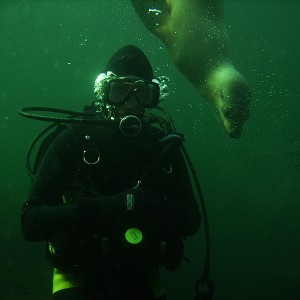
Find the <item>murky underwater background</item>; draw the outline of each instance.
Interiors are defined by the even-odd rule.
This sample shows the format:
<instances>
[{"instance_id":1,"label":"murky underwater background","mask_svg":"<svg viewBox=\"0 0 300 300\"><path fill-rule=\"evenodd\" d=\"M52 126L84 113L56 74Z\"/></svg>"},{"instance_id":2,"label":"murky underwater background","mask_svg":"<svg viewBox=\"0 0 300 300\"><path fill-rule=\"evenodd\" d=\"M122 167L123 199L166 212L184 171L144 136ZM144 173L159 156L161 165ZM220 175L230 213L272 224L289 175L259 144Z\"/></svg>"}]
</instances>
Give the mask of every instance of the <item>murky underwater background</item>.
<instances>
[{"instance_id":1,"label":"murky underwater background","mask_svg":"<svg viewBox=\"0 0 300 300\"><path fill-rule=\"evenodd\" d=\"M235 64L250 82L253 89L253 102L251 116L240 139L234 140L226 138L213 107L202 99L172 64L162 43L147 31L136 15L128 0L119 0L5 1L1 0L0 5L0 195L1 206L0 227L0 299L48 299L51 288L51 268L45 259L43 243L25 243L20 232L19 210L25 199L30 182L25 169L25 157L28 146L33 138L47 123L23 119L16 113L19 108L27 106L47 106L79 110L93 99L93 84L97 74L101 71L111 54L124 44L135 44L145 51L155 68L156 74L170 76L172 83L172 94L163 104L174 118L178 131L185 133L187 140L186 144L200 178L209 215L212 250L211 275L217 285L214 299L219 300L259 300L300 299L300 237L300 127L299 123L300 103L299 74L300 54L300 1L225 0L225 10ZM191 259L191 263L184 263L178 272L165 274L169 300L181 300L192 299L194 281L199 278L203 262L204 242L202 230L188 242L186 255Z\"/></svg>"}]
</instances>

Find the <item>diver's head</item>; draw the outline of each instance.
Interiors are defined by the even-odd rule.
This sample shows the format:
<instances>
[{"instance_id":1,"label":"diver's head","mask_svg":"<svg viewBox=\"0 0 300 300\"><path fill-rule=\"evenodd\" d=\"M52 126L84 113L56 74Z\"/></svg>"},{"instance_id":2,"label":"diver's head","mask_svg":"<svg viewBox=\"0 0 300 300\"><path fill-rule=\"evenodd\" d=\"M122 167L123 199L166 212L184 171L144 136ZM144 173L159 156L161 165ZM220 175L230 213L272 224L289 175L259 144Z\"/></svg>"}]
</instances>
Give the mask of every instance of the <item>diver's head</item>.
<instances>
[{"instance_id":1,"label":"diver's head","mask_svg":"<svg viewBox=\"0 0 300 300\"><path fill-rule=\"evenodd\" d=\"M112 56L107 64L105 70L97 78L95 82L94 91L98 100L96 103L97 109L103 113L106 118L112 119L121 118L128 115L133 115L141 118L146 108L152 108L158 105L160 94L160 87L156 79L154 79L152 66L144 53L135 46L129 45L120 49Z\"/></svg>"}]
</instances>

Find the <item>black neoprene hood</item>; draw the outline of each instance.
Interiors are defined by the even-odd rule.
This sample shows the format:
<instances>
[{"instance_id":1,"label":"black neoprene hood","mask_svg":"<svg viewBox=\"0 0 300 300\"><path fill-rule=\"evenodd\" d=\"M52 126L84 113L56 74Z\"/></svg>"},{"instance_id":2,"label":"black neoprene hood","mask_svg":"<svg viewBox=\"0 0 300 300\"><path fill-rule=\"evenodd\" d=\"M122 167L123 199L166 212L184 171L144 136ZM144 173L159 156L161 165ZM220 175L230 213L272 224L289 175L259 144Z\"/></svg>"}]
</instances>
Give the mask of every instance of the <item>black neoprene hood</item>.
<instances>
[{"instance_id":1,"label":"black neoprene hood","mask_svg":"<svg viewBox=\"0 0 300 300\"><path fill-rule=\"evenodd\" d=\"M115 52L106 65L105 72L111 71L111 72L115 73L118 77L122 76L135 75L149 81L153 80L153 70L151 65L148 59L144 53L137 47L132 45L128 45L123 47L116 52Z\"/></svg>"}]
</instances>

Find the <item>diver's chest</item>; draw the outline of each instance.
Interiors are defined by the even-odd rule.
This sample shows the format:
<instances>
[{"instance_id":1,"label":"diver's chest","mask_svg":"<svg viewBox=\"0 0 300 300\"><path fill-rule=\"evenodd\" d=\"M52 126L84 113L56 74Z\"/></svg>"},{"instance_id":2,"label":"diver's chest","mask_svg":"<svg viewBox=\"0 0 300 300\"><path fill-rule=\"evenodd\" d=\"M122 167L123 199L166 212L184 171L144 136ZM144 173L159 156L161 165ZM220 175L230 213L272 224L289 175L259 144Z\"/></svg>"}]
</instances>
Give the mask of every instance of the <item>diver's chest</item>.
<instances>
[{"instance_id":1,"label":"diver's chest","mask_svg":"<svg viewBox=\"0 0 300 300\"><path fill-rule=\"evenodd\" d=\"M158 144L147 138L141 139L132 139L116 137L112 139L101 139L93 141L93 143L87 143L80 149L78 170L78 174L81 179L81 181L95 184L101 188L101 190L114 186L131 186L136 184L139 179L143 177L152 167L160 153L161 150Z\"/></svg>"}]
</instances>

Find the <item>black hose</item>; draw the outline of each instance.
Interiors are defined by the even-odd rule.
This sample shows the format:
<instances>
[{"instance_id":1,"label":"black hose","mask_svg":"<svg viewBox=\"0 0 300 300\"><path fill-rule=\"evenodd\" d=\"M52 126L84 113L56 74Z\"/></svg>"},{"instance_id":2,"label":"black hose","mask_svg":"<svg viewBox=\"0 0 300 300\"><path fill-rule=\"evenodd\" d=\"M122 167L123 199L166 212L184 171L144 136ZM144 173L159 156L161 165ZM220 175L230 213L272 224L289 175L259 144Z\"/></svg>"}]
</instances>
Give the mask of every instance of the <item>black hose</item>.
<instances>
[{"instance_id":1,"label":"black hose","mask_svg":"<svg viewBox=\"0 0 300 300\"><path fill-rule=\"evenodd\" d=\"M73 123L96 124L111 124L115 122L111 120L105 120L102 118L97 118L98 113L94 112L76 112L68 110L54 108L46 107L26 107L18 110L18 114L26 118L43 121L57 123ZM34 112L53 112L68 115L63 117L46 116L33 113Z\"/></svg>"},{"instance_id":2,"label":"black hose","mask_svg":"<svg viewBox=\"0 0 300 300\"><path fill-rule=\"evenodd\" d=\"M206 245L206 252L204 264L202 273L202 277L197 280L195 284L196 296L193 300L210 300L212 299L215 288L214 282L209 279L210 265L210 238L208 218L207 212L204 199L201 188L196 171L195 170L192 162L185 147L181 143L181 149L188 164L194 180L199 198L202 212L203 216L204 226Z\"/></svg>"}]
</instances>

